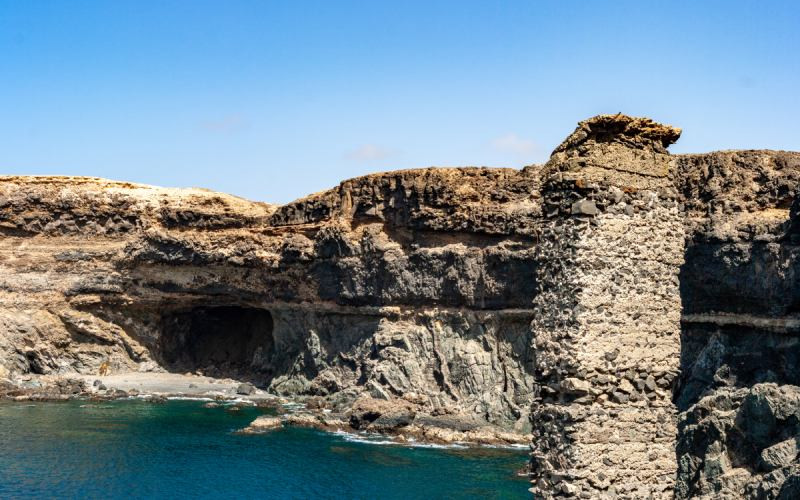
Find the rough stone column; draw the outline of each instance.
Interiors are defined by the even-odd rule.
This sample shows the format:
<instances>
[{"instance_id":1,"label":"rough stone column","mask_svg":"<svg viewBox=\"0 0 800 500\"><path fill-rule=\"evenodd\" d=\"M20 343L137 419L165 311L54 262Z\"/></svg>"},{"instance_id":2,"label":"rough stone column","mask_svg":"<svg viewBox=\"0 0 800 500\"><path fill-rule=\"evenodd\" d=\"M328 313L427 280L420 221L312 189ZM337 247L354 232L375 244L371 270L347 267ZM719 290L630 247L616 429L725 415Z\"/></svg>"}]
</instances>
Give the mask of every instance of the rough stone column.
<instances>
[{"instance_id":1,"label":"rough stone column","mask_svg":"<svg viewBox=\"0 0 800 500\"><path fill-rule=\"evenodd\" d=\"M680 130L644 119L604 115L580 123L578 128L553 154L545 169L544 202L548 219L541 234L539 288L535 301L536 316L532 324L539 390L532 409L534 436L532 458L533 492L543 497L616 498L666 498L672 495L676 465L675 453L676 415L670 388L679 370L681 305L678 282L679 269L683 259L684 233L675 190L671 178L673 162L665 148L680 135Z\"/></svg>"}]
</instances>

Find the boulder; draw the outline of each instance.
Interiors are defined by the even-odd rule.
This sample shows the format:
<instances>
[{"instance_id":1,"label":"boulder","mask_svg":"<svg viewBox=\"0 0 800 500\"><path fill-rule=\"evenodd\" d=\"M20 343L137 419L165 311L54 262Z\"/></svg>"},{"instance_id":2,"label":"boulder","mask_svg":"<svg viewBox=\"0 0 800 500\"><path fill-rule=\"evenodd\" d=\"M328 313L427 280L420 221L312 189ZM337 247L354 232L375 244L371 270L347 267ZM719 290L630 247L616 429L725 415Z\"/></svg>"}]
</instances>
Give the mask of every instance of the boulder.
<instances>
[{"instance_id":1,"label":"boulder","mask_svg":"<svg viewBox=\"0 0 800 500\"><path fill-rule=\"evenodd\" d=\"M412 423L415 416L413 412L406 410L402 410L383 414L373 421L368 427L368 429L380 432L384 432L395 431Z\"/></svg>"},{"instance_id":2,"label":"boulder","mask_svg":"<svg viewBox=\"0 0 800 500\"><path fill-rule=\"evenodd\" d=\"M579 200L572 204L571 209L571 213L574 215L588 215L592 216L597 215L599 211L594 201L590 200Z\"/></svg>"},{"instance_id":3,"label":"boulder","mask_svg":"<svg viewBox=\"0 0 800 500\"><path fill-rule=\"evenodd\" d=\"M236 393L240 395L250 395L255 394L256 390L255 386L249 383L242 383L236 388Z\"/></svg>"},{"instance_id":4,"label":"boulder","mask_svg":"<svg viewBox=\"0 0 800 500\"><path fill-rule=\"evenodd\" d=\"M404 400L389 400L377 399L369 397L362 397L353 404L350 414L350 424L353 428L360 429L364 429L370 427L374 424L384 430L388 430L407 425L414 419L414 412L413 405Z\"/></svg>"},{"instance_id":5,"label":"boulder","mask_svg":"<svg viewBox=\"0 0 800 500\"><path fill-rule=\"evenodd\" d=\"M306 413L298 413L294 414L286 415L286 424L289 425L301 427L307 427L318 428L323 426L322 421L314 415Z\"/></svg>"},{"instance_id":6,"label":"boulder","mask_svg":"<svg viewBox=\"0 0 800 500\"><path fill-rule=\"evenodd\" d=\"M574 394L585 394L589 392L591 388L591 384L587 381L582 379L576 378L567 378L562 380L560 384L562 390L567 393Z\"/></svg>"},{"instance_id":7,"label":"boulder","mask_svg":"<svg viewBox=\"0 0 800 500\"><path fill-rule=\"evenodd\" d=\"M280 428L283 426L282 420L278 417L266 416L260 416L250 423L248 427L241 431L245 433L257 433L264 432Z\"/></svg>"}]
</instances>

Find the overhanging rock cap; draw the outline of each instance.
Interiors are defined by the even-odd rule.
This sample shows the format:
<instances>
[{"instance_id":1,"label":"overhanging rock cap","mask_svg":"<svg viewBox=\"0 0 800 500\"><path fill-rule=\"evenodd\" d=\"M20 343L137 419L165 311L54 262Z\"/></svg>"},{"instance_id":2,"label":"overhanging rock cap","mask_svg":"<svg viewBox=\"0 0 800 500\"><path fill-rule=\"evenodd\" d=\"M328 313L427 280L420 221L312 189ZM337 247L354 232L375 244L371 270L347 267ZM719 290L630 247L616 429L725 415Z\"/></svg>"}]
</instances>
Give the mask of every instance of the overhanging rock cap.
<instances>
[{"instance_id":1,"label":"overhanging rock cap","mask_svg":"<svg viewBox=\"0 0 800 500\"><path fill-rule=\"evenodd\" d=\"M549 175L560 175L566 180L570 179L641 187L649 187L655 180L668 178L674 164L666 148L680 137L681 129L658 123L648 118L633 117L622 114L611 115L601 115L579 122L578 126L553 152L545 167Z\"/></svg>"},{"instance_id":2,"label":"overhanging rock cap","mask_svg":"<svg viewBox=\"0 0 800 500\"><path fill-rule=\"evenodd\" d=\"M667 147L677 141L681 134L681 129L667 125L658 123L649 118L643 117L633 117L619 113L614 115L605 114L596 116L580 122L574 132L569 136L553 151L553 155L573 149L587 148L594 144L609 143L616 143L637 149L651 149L657 152L667 154Z\"/></svg>"}]
</instances>

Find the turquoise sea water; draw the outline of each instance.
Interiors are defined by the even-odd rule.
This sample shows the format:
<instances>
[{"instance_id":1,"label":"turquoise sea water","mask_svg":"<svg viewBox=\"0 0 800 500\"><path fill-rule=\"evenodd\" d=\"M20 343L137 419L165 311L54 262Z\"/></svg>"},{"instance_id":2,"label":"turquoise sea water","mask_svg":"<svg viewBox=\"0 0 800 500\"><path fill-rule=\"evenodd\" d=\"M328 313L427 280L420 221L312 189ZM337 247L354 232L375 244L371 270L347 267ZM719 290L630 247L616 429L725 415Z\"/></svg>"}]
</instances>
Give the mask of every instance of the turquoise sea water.
<instances>
[{"instance_id":1,"label":"turquoise sea water","mask_svg":"<svg viewBox=\"0 0 800 500\"><path fill-rule=\"evenodd\" d=\"M350 437L307 429L289 428L262 435L235 434L260 413L258 409L246 408L238 412L203 408L200 401L172 401L161 405L132 399L112 402L0 403L0 498L397 498L529 498L527 481L514 473L524 465L527 457L525 450L426 448L357 442Z\"/></svg>"}]
</instances>

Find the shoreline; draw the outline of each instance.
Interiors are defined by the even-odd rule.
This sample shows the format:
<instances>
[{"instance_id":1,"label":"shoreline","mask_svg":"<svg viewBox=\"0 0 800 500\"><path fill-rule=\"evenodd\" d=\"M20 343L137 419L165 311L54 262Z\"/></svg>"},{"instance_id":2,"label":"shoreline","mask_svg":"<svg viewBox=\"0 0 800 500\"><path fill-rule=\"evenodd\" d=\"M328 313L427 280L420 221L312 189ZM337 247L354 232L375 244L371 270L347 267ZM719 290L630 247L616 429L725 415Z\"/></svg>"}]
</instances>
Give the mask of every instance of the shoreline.
<instances>
[{"instance_id":1,"label":"shoreline","mask_svg":"<svg viewBox=\"0 0 800 500\"><path fill-rule=\"evenodd\" d=\"M275 431L285 427L303 427L348 436L353 440L367 442L381 440L372 444L426 447L484 447L521 450L530 447L531 436L490 425L467 425L452 416L417 415L410 404L403 400L388 401L362 397L346 408L335 411L326 407L326 403L317 397L285 397L269 393L248 383L232 379L219 379L198 374L157 372L130 372L101 376L77 374L61 376L27 374L13 379L0 379L0 401L15 401L52 402L72 400L101 401L135 399L158 403L174 400L206 401L205 408L223 407L227 411L236 411L243 406L255 406L265 411L247 426L235 432L242 434L260 434Z\"/></svg>"}]
</instances>

